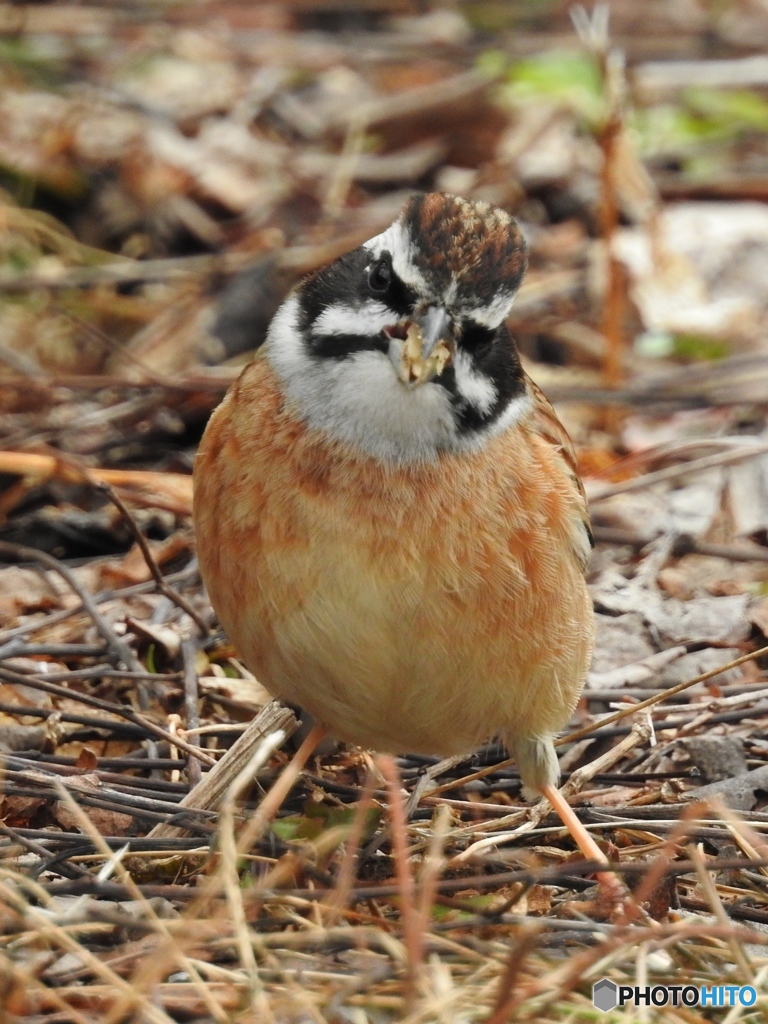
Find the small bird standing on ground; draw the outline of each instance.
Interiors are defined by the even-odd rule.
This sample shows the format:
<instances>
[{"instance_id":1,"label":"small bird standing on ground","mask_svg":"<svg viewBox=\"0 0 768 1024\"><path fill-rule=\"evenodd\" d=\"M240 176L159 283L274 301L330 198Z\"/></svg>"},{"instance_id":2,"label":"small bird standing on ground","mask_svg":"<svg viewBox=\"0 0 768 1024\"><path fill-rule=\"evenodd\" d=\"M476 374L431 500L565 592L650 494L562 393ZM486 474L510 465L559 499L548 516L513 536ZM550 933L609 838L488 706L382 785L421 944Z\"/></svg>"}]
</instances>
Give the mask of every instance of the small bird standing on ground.
<instances>
[{"instance_id":1,"label":"small bird standing on ground","mask_svg":"<svg viewBox=\"0 0 768 1024\"><path fill-rule=\"evenodd\" d=\"M528 796L543 793L562 806L553 736L567 721L580 694L592 647L593 615L583 575L591 544L586 504L569 439L550 405L524 371L505 323L526 266L526 245L514 218L486 203L437 193L413 196L390 228L303 281L276 312L265 342L211 418L195 464L195 518L201 571L220 621L247 664L272 693L300 705L340 739L388 752L468 753L493 735L500 735L516 759Z\"/></svg>"}]
</instances>

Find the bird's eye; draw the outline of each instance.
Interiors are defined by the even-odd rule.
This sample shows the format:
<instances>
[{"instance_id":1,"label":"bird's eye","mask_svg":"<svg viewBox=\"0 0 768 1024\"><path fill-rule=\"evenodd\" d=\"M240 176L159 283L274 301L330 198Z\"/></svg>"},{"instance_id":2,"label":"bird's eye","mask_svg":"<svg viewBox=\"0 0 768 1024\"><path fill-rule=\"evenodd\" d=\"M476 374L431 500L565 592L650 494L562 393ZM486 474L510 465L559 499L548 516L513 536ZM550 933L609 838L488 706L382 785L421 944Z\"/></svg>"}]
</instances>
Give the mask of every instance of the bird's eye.
<instances>
[{"instance_id":1,"label":"bird's eye","mask_svg":"<svg viewBox=\"0 0 768 1024\"><path fill-rule=\"evenodd\" d=\"M368 272L368 284L372 291L380 293L386 292L392 280L392 268L387 260L380 259L371 266Z\"/></svg>"}]
</instances>

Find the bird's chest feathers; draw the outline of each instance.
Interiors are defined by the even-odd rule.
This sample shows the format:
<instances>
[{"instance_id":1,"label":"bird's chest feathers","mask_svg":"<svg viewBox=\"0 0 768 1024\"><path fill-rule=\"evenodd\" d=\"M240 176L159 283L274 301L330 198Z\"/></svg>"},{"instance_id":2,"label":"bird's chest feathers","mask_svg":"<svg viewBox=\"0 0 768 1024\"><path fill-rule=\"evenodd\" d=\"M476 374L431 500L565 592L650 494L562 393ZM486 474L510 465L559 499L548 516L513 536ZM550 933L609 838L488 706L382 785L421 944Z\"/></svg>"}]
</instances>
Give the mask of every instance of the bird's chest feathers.
<instances>
[{"instance_id":1,"label":"bird's chest feathers","mask_svg":"<svg viewBox=\"0 0 768 1024\"><path fill-rule=\"evenodd\" d=\"M403 584L408 576L441 571L446 589L461 588L460 575L487 568L493 544L504 544L510 528L508 501L515 489L515 467L508 458L499 459L491 441L486 452L446 454L430 462L400 465L383 463L300 422L286 405L267 366L261 362L241 385L257 392L247 406L254 411L254 419L246 423L232 421L223 453L224 463L238 467L240 501L222 511L253 537L256 531L265 558L272 549L283 555L290 549L310 556L316 573L346 575L352 564L367 574L390 577ZM518 486L527 487L521 472ZM521 527L527 514L519 512Z\"/></svg>"},{"instance_id":2,"label":"bird's chest feathers","mask_svg":"<svg viewBox=\"0 0 768 1024\"><path fill-rule=\"evenodd\" d=\"M308 428L290 412L267 364L258 360L240 380L238 404L252 411L252 418L230 417L226 402L213 425L211 446L223 473L233 476L220 491L230 496L219 505L224 534L239 538L224 572L229 592L219 597L239 619L238 596L255 577L265 602L263 613L267 621L278 605L283 622L295 614L317 623L316 637L336 623L333 633L351 628L350 616L367 619L369 631L375 620L387 620L392 631L403 617L444 617L446 608L436 611L436 600L450 603L458 612L481 582L491 601L501 586L507 593L526 586L526 568L509 543L510 527L524 536L545 513L527 500L515 512L508 501L515 489L515 468L508 459L494 459L494 445L472 456L450 454L431 464L388 466ZM525 490L522 473L518 486Z\"/></svg>"},{"instance_id":3,"label":"bird's chest feathers","mask_svg":"<svg viewBox=\"0 0 768 1024\"><path fill-rule=\"evenodd\" d=\"M528 659L539 674L565 675L564 652L587 647L579 623L585 597L580 567L562 543L563 524L571 521L567 480L545 460L545 449L509 431L471 455L448 454L431 464L388 466L306 427L292 412L266 363L256 360L211 420L196 466L198 533L212 533L211 543L199 545L201 567L220 620L247 663L273 692L290 698L331 722L342 737L364 736L381 749L469 749L491 732L489 721L513 662ZM468 679L488 680L483 701L467 702ZM446 745L443 720L434 705L436 693L453 722L453 740ZM431 722L429 734L403 732L405 722ZM378 708L381 728L378 733L372 725L370 708ZM368 695L362 703L352 698L361 689Z\"/></svg>"}]
</instances>

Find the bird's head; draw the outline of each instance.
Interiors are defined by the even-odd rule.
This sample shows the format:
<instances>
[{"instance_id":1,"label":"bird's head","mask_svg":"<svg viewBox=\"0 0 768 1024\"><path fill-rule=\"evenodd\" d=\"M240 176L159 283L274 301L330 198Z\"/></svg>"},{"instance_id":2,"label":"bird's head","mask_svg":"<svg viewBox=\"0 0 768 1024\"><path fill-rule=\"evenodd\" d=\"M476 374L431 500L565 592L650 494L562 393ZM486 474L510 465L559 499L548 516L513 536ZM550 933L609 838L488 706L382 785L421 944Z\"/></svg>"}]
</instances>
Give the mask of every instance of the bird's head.
<instances>
[{"instance_id":1,"label":"bird's head","mask_svg":"<svg viewBox=\"0 0 768 1024\"><path fill-rule=\"evenodd\" d=\"M526 266L526 246L518 225L509 214L488 204L440 193L412 196L399 217L387 230L305 280L279 309L268 332L267 354L297 412L311 425L386 462L433 461L441 451L471 448L518 420L531 404L517 352L504 325Z\"/></svg>"}]
</instances>

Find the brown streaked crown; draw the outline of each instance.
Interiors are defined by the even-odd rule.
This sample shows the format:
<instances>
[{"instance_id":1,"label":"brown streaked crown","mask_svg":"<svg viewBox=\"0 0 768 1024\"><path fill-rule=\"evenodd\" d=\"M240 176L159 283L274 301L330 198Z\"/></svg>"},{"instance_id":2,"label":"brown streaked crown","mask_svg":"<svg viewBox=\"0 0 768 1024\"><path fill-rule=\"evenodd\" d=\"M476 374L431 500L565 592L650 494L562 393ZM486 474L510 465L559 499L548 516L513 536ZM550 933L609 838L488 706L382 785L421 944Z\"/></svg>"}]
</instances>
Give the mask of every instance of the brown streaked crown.
<instances>
[{"instance_id":1,"label":"brown streaked crown","mask_svg":"<svg viewBox=\"0 0 768 1024\"><path fill-rule=\"evenodd\" d=\"M401 215L401 221L414 244L413 260L437 292L445 292L453 283L457 289L457 306L475 308L492 301L500 291L514 293L526 268L526 244L517 222L509 214L482 201L473 201L444 193L411 196Z\"/></svg>"}]
</instances>

